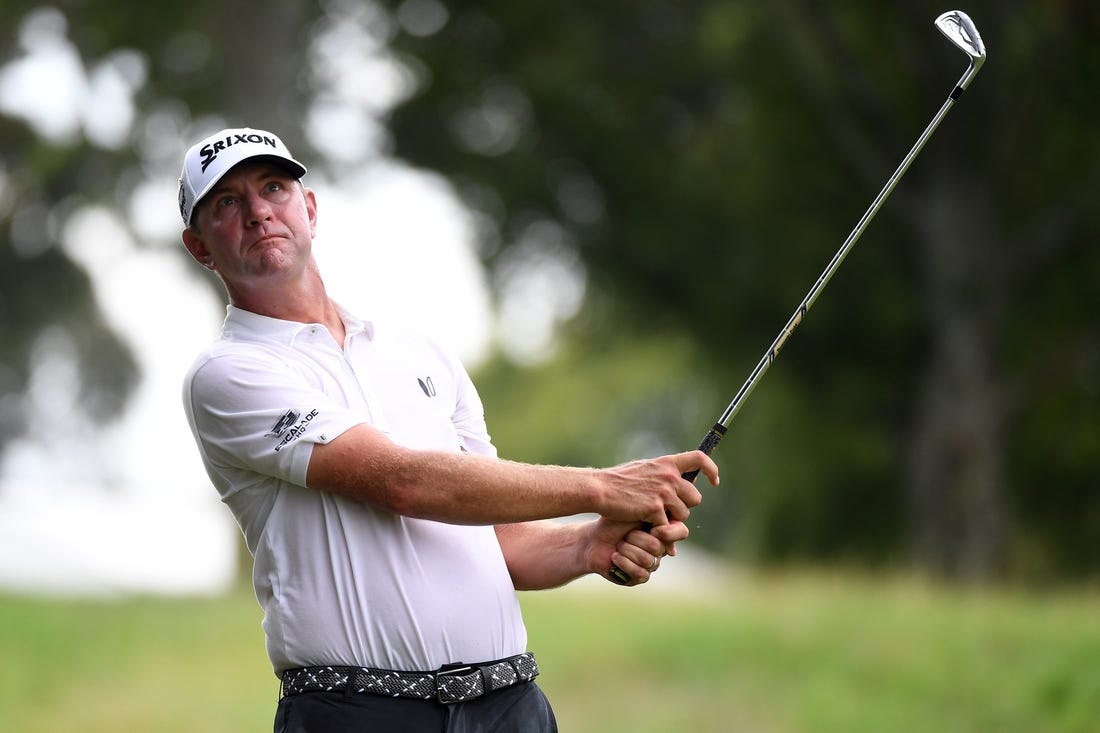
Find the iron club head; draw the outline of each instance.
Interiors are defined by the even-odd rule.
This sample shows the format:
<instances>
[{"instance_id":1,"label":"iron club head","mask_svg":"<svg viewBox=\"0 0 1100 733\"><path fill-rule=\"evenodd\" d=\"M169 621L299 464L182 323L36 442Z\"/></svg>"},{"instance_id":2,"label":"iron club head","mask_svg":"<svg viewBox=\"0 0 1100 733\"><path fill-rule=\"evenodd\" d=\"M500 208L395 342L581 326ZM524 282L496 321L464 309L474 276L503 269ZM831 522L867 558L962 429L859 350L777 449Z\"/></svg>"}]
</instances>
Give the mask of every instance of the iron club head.
<instances>
[{"instance_id":1,"label":"iron club head","mask_svg":"<svg viewBox=\"0 0 1100 733\"><path fill-rule=\"evenodd\" d=\"M964 90L985 61L986 53L984 44L974 24L965 12L958 10L954 10L942 14L935 21L936 27L955 45L966 53L970 57L971 62L967 72L957 86L959 91Z\"/></svg>"}]
</instances>

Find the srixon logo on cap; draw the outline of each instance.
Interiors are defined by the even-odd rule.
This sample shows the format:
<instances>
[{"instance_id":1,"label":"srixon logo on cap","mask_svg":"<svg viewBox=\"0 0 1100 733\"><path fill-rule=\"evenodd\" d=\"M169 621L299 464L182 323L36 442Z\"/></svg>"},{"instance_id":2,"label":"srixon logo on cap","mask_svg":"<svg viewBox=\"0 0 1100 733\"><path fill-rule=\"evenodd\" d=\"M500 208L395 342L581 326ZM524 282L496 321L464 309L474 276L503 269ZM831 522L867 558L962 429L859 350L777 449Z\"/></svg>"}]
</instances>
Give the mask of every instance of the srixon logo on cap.
<instances>
[{"instance_id":1,"label":"srixon logo on cap","mask_svg":"<svg viewBox=\"0 0 1100 733\"><path fill-rule=\"evenodd\" d=\"M199 151L202 157L201 170L204 174L209 165L215 160L220 152L234 145L243 144L265 144L277 149L277 144L275 138L252 133L250 134L236 134L228 136L223 140L219 140L205 145Z\"/></svg>"}]
</instances>

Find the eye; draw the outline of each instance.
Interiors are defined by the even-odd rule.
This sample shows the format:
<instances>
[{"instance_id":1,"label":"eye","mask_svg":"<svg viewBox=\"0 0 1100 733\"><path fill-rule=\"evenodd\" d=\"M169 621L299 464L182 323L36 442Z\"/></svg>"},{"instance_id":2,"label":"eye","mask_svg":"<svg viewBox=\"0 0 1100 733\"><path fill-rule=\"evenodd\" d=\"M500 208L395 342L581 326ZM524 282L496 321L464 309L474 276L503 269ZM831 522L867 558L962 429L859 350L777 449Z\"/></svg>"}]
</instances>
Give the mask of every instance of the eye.
<instances>
[{"instance_id":1,"label":"eye","mask_svg":"<svg viewBox=\"0 0 1100 733\"><path fill-rule=\"evenodd\" d=\"M230 195L226 195L221 197L216 200L215 204L217 208L226 208L233 205L237 201L236 197Z\"/></svg>"},{"instance_id":2,"label":"eye","mask_svg":"<svg viewBox=\"0 0 1100 733\"><path fill-rule=\"evenodd\" d=\"M281 181L271 181L266 185L266 190L270 192L277 192L283 190L284 187Z\"/></svg>"}]
</instances>

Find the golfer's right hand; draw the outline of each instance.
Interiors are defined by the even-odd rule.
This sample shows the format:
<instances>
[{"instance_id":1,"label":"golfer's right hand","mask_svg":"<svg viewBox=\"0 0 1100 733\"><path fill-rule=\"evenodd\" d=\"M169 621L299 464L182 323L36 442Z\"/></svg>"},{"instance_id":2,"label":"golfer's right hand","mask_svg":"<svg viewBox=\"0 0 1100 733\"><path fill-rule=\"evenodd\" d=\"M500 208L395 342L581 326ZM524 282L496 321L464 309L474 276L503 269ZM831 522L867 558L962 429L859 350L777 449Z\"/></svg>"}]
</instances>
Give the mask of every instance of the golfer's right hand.
<instances>
[{"instance_id":1,"label":"golfer's right hand","mask_svg":"<svg viewBox=\"0 0 1100 733\"><path fill-rule=\"evenodd\" d=\"M702 495L694 483L683 478L683 473L698 470L716 487L719 483L718 467L711 458L701 451L694 450L676 454L630 462L600 471L605 487L598 513L606 518L617 521L649 523L654 526L664 525L670 520L686 521L690 514L690 509L701 502Z\"/></svg>"}]
</instances>

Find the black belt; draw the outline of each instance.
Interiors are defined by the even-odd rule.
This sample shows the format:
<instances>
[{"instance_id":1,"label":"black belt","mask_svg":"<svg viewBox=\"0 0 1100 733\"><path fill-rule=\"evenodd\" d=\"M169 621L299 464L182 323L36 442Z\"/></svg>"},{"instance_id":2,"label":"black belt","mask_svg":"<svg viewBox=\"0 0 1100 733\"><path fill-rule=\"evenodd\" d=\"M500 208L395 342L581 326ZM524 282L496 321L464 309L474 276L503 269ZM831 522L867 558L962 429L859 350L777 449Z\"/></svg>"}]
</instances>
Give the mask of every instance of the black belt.
<instances>
[{"instance_id":1,"label":"black belt","mask_svg":"<svg viewBox=\"0 0 1100 733\"><path fill-rule=\"evenodd\" d=\"M445 704L461 702L474 699L491 692L534 679L540 673L533 654L529 652L501 660L473 664L448 664L433 672L410 672L346 666L318 666L289 669L281 673L281 697L314 691L345 691L391 697L432 700Z\"/></svg>"}]
</instances>

